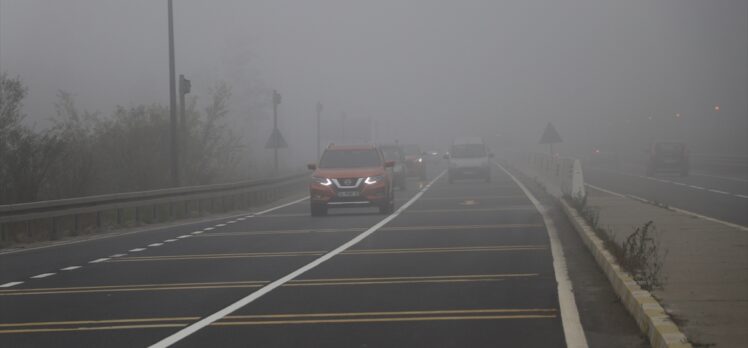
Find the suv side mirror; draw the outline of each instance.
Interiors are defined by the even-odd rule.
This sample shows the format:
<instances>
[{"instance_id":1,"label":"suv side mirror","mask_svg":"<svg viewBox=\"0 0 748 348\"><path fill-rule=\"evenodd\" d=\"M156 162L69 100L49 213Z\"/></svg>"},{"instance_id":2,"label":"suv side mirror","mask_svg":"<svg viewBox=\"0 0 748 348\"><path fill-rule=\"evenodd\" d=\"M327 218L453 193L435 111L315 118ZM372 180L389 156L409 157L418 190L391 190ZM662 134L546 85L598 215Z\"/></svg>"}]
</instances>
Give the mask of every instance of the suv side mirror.
<instances>
[{"instance_id":1,"label":"suv side mirror","mask_svg":"<svg viewBox=\"0 0 748 348\"><path fill-rule=\"evenodd\" d=\"M390 160L386 160L388 161L385 161L384 166L386 168L391 168L395 166L395 161Z\"/></svg>"},{"instance_id":2,"label":"suv side mirror","mask_svg":"<svg viewBox=\"0 0 748 348\"><path fill-rule=\"evenodd\" d=\"M307 168L310 170L315 170L317 169L317 165L315 163L311 163L307 165Z\"/></svg>"}]
</instances>

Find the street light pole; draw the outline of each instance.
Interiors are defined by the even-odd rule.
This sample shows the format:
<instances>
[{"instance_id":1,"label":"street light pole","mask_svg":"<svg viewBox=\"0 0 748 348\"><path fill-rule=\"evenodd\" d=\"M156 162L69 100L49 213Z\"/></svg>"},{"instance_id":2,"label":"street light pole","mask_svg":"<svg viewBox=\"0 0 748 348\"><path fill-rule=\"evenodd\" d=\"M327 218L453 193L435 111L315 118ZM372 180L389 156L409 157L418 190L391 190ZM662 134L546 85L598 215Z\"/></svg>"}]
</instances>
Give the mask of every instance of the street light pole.
<instances>
[{"instance_id":1,"label":"street light pole","mask_svg":"<svg viewBox=\"0 0 748 348\"><path fill-rule=\"evenodd\" d=\"M168 28L169 50L169 67L170 101L170 115L171 157L171 176L172 186L179 186L179 156L178 143L177 120L177 106L176 95L175 72L174 34L173 25L173 7L172 0L168 0Z\"/></svg>"},{"instance_id":2,"label":"street light pole","mask_svg":"<svg viewBox=\"0 0 748 348\"><path fill-rule=\"evenodd\" d=\"M316 137L316 150L317 160L319 160L321 156L320 152L321 150L321 117L321 113L323 110L323 106L321 102L318 102L316 108L316 126L317 130Z\"/></svg>"}]
</instances>

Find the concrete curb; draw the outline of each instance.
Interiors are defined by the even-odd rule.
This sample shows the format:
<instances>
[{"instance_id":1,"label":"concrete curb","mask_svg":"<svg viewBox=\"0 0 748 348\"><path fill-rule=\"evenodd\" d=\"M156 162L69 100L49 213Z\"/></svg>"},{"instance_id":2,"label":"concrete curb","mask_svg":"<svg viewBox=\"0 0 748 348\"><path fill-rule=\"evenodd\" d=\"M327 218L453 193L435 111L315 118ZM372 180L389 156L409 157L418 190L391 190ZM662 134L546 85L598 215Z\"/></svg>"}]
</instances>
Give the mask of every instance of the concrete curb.
<instances>
[{"instance_id":1,"label":"concrete curb","mask_svg":"<svg viewBox=\"0 0 748 348\"><path fill-rule=\"evenodd\" d=\"M605 248L604 243L595 233L587 223L563 197L560 201L563 210L600 267L608 278L615 292L621 300L624 306L633 317L642 331L648 338L653 348L675 348L692 347L685 336L670 318L663 308L650 292L643 290L630 275L620 267L612 254Z\"/></svg>"}]
</instances>

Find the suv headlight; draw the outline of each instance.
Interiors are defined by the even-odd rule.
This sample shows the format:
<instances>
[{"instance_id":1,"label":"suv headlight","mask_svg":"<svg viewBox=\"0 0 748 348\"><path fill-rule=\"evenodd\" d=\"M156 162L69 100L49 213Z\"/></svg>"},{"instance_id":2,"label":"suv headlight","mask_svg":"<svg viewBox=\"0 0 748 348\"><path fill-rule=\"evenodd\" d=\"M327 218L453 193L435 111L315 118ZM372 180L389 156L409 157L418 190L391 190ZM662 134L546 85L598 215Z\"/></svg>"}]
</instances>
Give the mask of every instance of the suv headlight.
<instances>
[{"instance_id":1,"label":"suv headlight","mask_svg":"<svg viewBox=\"0 0 748 348\"><path fill-rule=\"evenodd\" d=\"M313 176L312 179L315 182L325 186L330 186L332 183L333 182L329 179L330 178Z\"/></svg>"},{"instance_id":2,"label":"suv headlight","mask_svg":"<svg viewBox=\"0 0 748 348\"><path fill-rule=\"evenodd\" d=\"M383 175L378 175L380 176L371 176L366 178L364 182L369 185L374 184L385 179Z\"/></svg>"}]
</instances>

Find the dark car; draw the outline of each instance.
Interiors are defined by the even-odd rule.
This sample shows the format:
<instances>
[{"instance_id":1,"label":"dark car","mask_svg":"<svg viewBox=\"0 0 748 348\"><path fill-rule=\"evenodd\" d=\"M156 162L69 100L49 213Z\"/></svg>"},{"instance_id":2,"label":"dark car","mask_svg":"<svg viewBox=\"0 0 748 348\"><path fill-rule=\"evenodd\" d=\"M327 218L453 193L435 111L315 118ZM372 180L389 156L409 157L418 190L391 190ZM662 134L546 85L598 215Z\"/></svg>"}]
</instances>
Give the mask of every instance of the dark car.
<instances>
[{"instance_id":1,"label":"dark car","mask_svg":"<svg viewBox=\"0 0 748 348\"><path fill-rule=\"evenodd\" d=\"M394 185L398 187L401 191L406 189L406 179L407 175L406 168L405 155L402 147L396 144L384 144L379 146L380 149L384 156L385 160L390 161L394 161L393 174Z\"/></svg>"},{"instance_id":2,"label":"dark car","mask_svg":"<svg viewBox=\"0 0 748 348\"><path fill-rule=\"evenodd\" d=\"M690 168L690 164L688 152L684 143L678 142L656 142L651 147L649 151L649 156L646 169L646 174L651 177L659 172L674 172L684 176L688 176Z\"/></svg>"},{"instance_id":3,"label":"dark car","mask_svg":"<svg viewBox=\"0 0 748 348\"><path fill-rule=\"evenodd\" d=\"M425 163L424 154L418 145L411 144L409 145L404 145L403 149L405 153L406 165L406 171L408 176L413 176L418 177L425 181L426 177L426 167Z\"/></svg>"}]
</instances>

